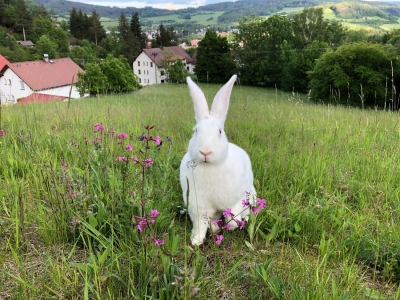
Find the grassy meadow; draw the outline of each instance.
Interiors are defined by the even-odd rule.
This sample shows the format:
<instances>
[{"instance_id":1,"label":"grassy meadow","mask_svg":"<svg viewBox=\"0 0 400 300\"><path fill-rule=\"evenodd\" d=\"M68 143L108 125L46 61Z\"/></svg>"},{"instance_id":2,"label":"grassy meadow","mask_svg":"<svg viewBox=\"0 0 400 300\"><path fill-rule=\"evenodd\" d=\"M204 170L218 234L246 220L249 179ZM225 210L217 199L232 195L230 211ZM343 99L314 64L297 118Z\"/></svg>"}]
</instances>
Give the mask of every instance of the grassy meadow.
<instances>
[{"instance_id":1,"label":"grassy meadow","mask_svg":"<svg viewBox=\"0 0 400 300\"><path fill-rule=\"evenodd\" d=\"M201 247L190 246L191 222L183 205L179 180L179 163L185 152L195 123L192 103L186 85L165 84L145 88L133 94L108 96L64 103L52 103L2 107L1 112L0 159L0 299L400 299L400 117L399 113L338 107L308 103L307 96L254 87L235 86L225 127L229 139L246 150L251 157L258 196L266 199L267 207L249 220L244 229L225 232L220 246L211 235ZM221 86L201 84L206 96L210 101ZM161 147L142 133L163 138ZM138 224L145 219L147 224L140 232ZM154 163L142 166L150 157ZM154 129L144 129L148 125L153 125Z\"/></svg>"}]
</instances>

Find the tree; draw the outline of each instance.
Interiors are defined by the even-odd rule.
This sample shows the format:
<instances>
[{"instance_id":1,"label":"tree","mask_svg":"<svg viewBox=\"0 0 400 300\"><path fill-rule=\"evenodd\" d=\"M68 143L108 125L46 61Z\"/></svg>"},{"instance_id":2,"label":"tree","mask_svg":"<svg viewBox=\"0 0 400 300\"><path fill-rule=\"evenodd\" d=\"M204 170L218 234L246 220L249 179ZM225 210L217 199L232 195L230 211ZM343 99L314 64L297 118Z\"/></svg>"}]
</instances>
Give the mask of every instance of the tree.
<instances>
[{"instance_id":1,"label":"tree","mask_svg":"<svg viewBox=\"0 0 400 300\"><path fill-rule=\"evenodd\" d=\"M114 57L118 57L124 53L124 45L125 44L121 43L121 38L118 32L113 28L112 28L110 33L101 41L100 46L100 50L99 57L106 58L108 54L112 54Z\"/></svg>"},{"instance_id":2,"label":"tree","mask_svg":"<svg viewBox=\"0 0 400 300\"><path fill-rule=\"evenodd\" d=\"M231 55L231 52L226 38L217 36L216 32L209 29L206 33L204 38L199 44L197 52L197 61L195 71L197 77L200 82L206 82L223 83L229 80L229 79L236 71L236 66Z\"/></svg>"},{"instance_id":3,"label":"tree","mask_svg":"<svg viewBox=\"0 0 400 300\"><path fill-rule=\"evenodd\" d=\"M103 73L107 77L108 87L108 91L113 93L117 93L134 91L140 88L140 85L136 77L133 73L129 63L128 63L127 59L121 56L118 58L116 58L110 55L101 63Z\"/></svg>"},{"instance_id":4,"label":"tree","mask_svg":"<svg viewBox=\"0 0 400 300\"><path fill-rule=\"evenodd\" d=\"M300 14L296 14L293 19L293 26L296 43L296 47L300 49L304 48L313 41L317 40L320 41L324 41L327 33L328 21L324 20L323 15L323 8L310 8L305 8Z\"/></svg>"},{"instance_id":5,"label":"tree","mask_svg":"<svg viewBox=\"0 0 400 300\"><path fill-rule=\"evenodd\" d=\"M391 99L390 93L386 90L387 84L390 91L394 91L396 86L399 81L398 74L393 79L393 87L390 81L392 78L392 64L395 71L399 69L398 63L381 45L363 42L340 46L336 51L329 50L318 59L314 68L309 74L310 80L311 95L312 99L319 101L330 102L353 105L362 107L367 106L391 107L398 108L399 105L396 99ZM387 92L389 96L385 96Z\"/></svg>"},{"instance_id":6,"label":"tree","mask_svg":"<svg viewBox=\"0 0 400 300\"><path fill-rule=\"evenodd\" d=\"M175 60L170 62L170 63L167 69L169 81L179 83L184 83L189 75L189 73L186 68L181 59L177 59Z\"/></svg>"},{"instance_id":7,"label":"tree","mask_svg":"<svg viewBox=\"0 0 400 300\"><path fill-rule=\"evenodd\" d=\"M99 64L97 63L89 63L86 65L86 69L84 73L80 72L78 74L78 80L76 85L82 98L82 96L88 93L92 96L97 95L102 93L106 93L107 78L103 73Z\"/></svg>"},{"instance_id":8,"label":"tree","mask_svg":"<svg viewBox=\"0 0 400 300\"><path fill-rule=\"evenodd\" d=\"M95 9L94 10L93 8L91 17L89 19L90 24L89 31L89 40L95 43L96 47L100 41L106 37L106 34L104 29L100 21L100 15L98 15Z\"/></svg>"},{"instance_id":9,"label":"tree","mask_svg":"<svg viewBox=\"0 0 400 300\"><path fill-rule=\"evenodd\" d=\"M4 0L0 0L0 25L5 25L5 12L6 6Z\"/></svg>"},{"instance_id":10,"label":"tree","mask_svg":"<svg viewBox=\"0 0 400 300\"><path fill-rule=\"evenodd\" d=\"M132 15L130 25L130 29L134 36L140 41L140 45L141 49L145 48L146 46L146 36L142 31L139 18L139 14L136 12L133 14Z\"/></svg>"},{"instance_id":11,"label":"tree","mask_svg":"<svg viewBox=\"0 0 400 300\"><path fill-rule=\"evenodd\" d=\"M87 68L85 67L87 63L91 63L99 61L99 59L97 55L97 52L92 47L88 46L76 46L71 49L69 56L72 60L83 68Z\"/></svg>"},{"instance_id":12,"label":"tree","mask_svg":"<svg viewBox=\"0 0 400 300\"><path fill-rule=\"evenodd\" d=\"M248 84L259 84L269 86L280 85L283 65L281 61L280 50L281 45L285 40L287 43L287 47L292 48L293 40L293 32L291 20L285 16L275 15L267 19L253 15L248 18L242 18L239 22L238 31L234 35L235 50L239 63L242 82Z\"/></svg>"},{"instance_id":13,"label":"tree","mask_svg":"<svg viewBox=\"0 0 400 300\"><path fill-rule=\"evenodd\" d=\"M121 39L123 43L123 53L126 58L127 58L129 63L132 63L136 56L140 53L141 49L140 44L140 40L134 36L133 32L131 31L127 20L123 11L121 11L121 14L119 20L119 24L118 28Z\"/></svg>"},{"instance_id":14,"label":"tree","mask_svg":"<svg viewBox=\"0 0 400 300\"><path fill-rule=\"evenodd\" d=\"M48 54L49 58L56 58L57 56L57 44L52 41L51 40L47 35L42 35L36 43L35 47L37 54L37 59L41 59L43 55L44 54Z\"/></svg>"},{"instance_id":15,"label":"tree","mask_svg":"<svg viewBox=\"0 0 400 300\"><path fill-rule=\"evenodd\" d=\"M15 24L14 28L15 32L21 33L25 31L31 32L33 27L32 17L29 12L24 0L17 0L16 5L16 11L18 12L16 15Z\"/></svg>"},{"instance_id":16,"label":"tree","mask_svg":"<svg viewBox=\"0 0 400 300\"><path fill-rule=\"evenodd\" d=\"M171 25L166 29L163 24L160 24L159 31L156 38L156 43L158 47L167 47L177 45L178 40L175 33L174 27Z\"/></svg>"},{"instance_id":17,"label":"tree","mask_svg":"<svg viewBox=\"0 0 400 300\"><path fill-rule=\"evenodd\" d=\"M3 24L8 27L12 27L15 24L16 20L16 12L14 6L10 4L6 4L3 19Z\"/></svg>"},{"instance_id":18,"label":"tree","mask_svg":"<svg viewBox=\"0 0 400 300\"><path fill-rule=\"evenodd\" d=\"M36 18L34 22L34 36L33 40L35 41L41 37L42 35L47 34L53 29L53 26L51 21L49 18L45 18L41 16L40 16Z\"/></svg>"},{"instance_id":19,"label":"tree","mask_svg":"<svg viewBox=\"0 0 400 300\"><path fill-rule=\"evenodd\" d=\"M305 51L299 51L293 50L285 41L281 47L281 61L283 65L281 87L287 90L293 90L297 92L307 92L309 84L309 79L307 73L314 68L316 61L328 47L328 44L324 42L314 41L306 47Z\"/></svg>"},{"instance_id":20,"label":"tree","mask_svg":"<svg viewBox=\"0 0 400 300\"><path fill-rule=\"evenodd\" d=\"M105 60L99 63L95 62L89 63L87 64L85 73L79 73L77 85L79 91L81 95L88 93L91 95L95 95L105 93L115 93L128 92L137 90L141 87L131 69L126 58L122 57L116 58L109 54Z\"/></svg>"},{"instance_id":21,"label":"tree","mask_svg":"<svg viewBox=\"0 0 400 300\"><path fill-rule=\"evenodd\" d=\"M74 6L70 12L69 23L70 34L75 37L78 38L79 32L79 21L80 23L79 16L77 11Z\"/></svg>"}]
</instances>

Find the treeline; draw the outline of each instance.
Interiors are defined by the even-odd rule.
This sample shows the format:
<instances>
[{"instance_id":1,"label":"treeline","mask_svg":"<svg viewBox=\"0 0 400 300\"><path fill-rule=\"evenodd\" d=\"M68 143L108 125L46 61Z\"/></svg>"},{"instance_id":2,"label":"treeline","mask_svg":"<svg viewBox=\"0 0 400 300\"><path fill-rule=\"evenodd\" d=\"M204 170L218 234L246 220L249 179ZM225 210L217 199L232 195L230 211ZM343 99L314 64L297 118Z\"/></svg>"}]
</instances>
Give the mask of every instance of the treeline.
<instances>
[{"instance_id":1,"label":"treeline","mask_svg":"<svg viewBox=\"0 0 400 300\"><path fill-rule=\"evenodd\" d=\"M84 13L90 14L94 9L100 15L111 18L119 18L121 12L121 8L115 7L95 5L88 4L77 2L61 0L33 0L37 3L45 7L49 10L51 9L59 13L65 13L70 12L74 7L76 10L80 10ZM124 8L124 12L128 15L132 15L136 12L143 18L149 17L164 16L172 14L170 10L153 8L154 7L146 6L148 7L140 8L130 7Z\"/></svg>"},{"instance_id":2,"label":"treeline","mask_svg":"<svg viewBox=\"0 0 400 300\"><path fill-rule=\"evenodd\" d=\"M237 31L234 35L234 41L229 47L226 38L215 36L209 32L201 42L197 52L197 63L195 71L199 81L224 82L234 73L239 73L241 84L279 88L290 91L306 93L315 101L327 102L366 107L371 106L399 109L399 100L396 91L400 81L400 65L397 58L400 54L400 30L395 30L382 36L372 36L362 31L350 31L337 22L330 22L324 19L322 8L307 8L290 20L287 16L275 15L267 19L256 16L241 19Z\"/></svg>"}]
</instances>

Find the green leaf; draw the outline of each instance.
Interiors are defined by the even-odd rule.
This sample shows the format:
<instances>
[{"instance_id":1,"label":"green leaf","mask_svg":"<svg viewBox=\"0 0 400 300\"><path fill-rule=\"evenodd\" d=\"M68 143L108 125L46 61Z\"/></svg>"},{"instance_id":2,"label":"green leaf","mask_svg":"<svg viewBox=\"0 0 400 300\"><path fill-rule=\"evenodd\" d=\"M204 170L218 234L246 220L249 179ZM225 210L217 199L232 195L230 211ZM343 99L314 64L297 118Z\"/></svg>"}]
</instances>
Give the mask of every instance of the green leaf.
<instances>
[{"instance_id":1,"label":"green leaf","mask_svg":"<svg viewBox=\"0 0 400 300\"><path fill-rule=\"evenodd\" d=\"M295 230L296 232L300 232L301 230L301 226L296 222L295 226Z\"/></svg>"},{"instance_id":2,"label":"green leaf","mask_svg":"<svg viewBox=\"0 0 400 300\"><path fill-rule=\"evenodd\" d=\"M92 227L96 227L98 225L98 221L97 221L96 217L91 214L89 216L89 223Z\"/></svg>"},{"instance_id":3,"label":"green leaf","mask_svg":"<svg viewBox=\"0 0 400 300\"><path fill-rule=\"evenodd\" d=\"M245 241L246 246L252 251L254 251L254 248L252 244L247 241Z\"/></svg>"}]
</instances>

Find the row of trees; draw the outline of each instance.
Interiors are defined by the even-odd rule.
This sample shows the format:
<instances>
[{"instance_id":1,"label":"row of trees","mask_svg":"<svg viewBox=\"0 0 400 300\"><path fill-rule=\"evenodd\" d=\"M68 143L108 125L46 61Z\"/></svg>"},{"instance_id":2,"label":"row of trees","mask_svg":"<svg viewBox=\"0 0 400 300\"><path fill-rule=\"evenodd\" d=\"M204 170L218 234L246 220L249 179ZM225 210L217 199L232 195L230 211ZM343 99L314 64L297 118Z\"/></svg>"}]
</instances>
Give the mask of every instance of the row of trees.
<instances>
[{"instance_id":1,"label":"row of trees","mask_svg":"<svg viewBox=\"0 0 400 300\"><path fill-rule=\"evenodd\" d=\"M324 19L322 8L307 8L290 20L287 16L275 15L267 19L255 16L241 19L232 44L229 45L227 40L209 31L201 42L197 54L196 75L201 82L224 82L234 73L238 73L243 84L280 88L293 91L310 93L311 98L318 101L341 103L360 106L398 107L395 91L400 79L400 67L397 57L400 53L400 30L393 31L382 37L370 36L362 32L349 31L337 22L330 22Z\"/></svg>"}]
</instances>

